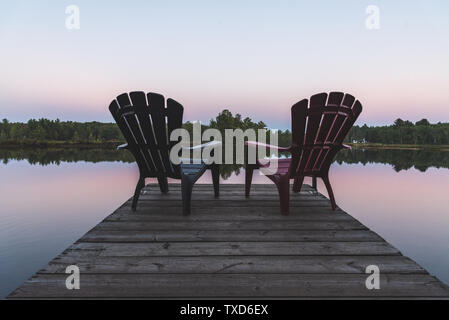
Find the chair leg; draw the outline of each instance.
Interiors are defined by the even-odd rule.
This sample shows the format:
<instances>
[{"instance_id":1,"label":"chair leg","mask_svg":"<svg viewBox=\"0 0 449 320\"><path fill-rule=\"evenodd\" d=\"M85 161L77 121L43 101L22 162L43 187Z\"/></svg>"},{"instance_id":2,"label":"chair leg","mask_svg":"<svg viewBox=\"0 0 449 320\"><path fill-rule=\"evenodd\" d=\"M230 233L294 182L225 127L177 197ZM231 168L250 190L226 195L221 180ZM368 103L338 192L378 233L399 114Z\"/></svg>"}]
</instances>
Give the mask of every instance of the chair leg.
<instances>
[{"instance_id":1,"label":"chair leg","mask_svg":"<svg viewBox=\"0 0 449 320\"><path fill-rule=\"evenodd\" d=\"M168 182L167 177L159 177L157 178L161 193L168 193L169 189L168 186Z\"/></svg>"},{"instance_id":2,"label":"chair leg","mask_svg":"<svg viewBox=\"0 0 449 320\"><path fill-rule=\"evenodd\" d=\"M293 188L293 192L298 193L299 193L302 187L302 185L304 180L304 176L299 176L295 178Z\"/></svg>"},{"instance_id":3,"label":"chair leg","mask_svg":"<svg viewBox=\"0 0 449 320\"><path fill-rule=\"evenodd\" d=\"M279 193L280 203L280 210L282 215L288 215L289 213L289 202L290 190L290 186L289 182L290 178L288 174L283 175L279 176L273 180L275 183L277 187Z\"/></svg>"},{"instance_id":4,"label":"chair leg","mask_svg":"<svg viewBox=\"0 0 449 320\"><path fill-rule=\"evenodd\" d=\"M251 186L252 180L253 175L254 167L250 165L247 165L245 169L245 197L249 197L250 193Z\"/></svg>"},{"instance_id":5,"label":"chair leg","mask_svg":"<svg viewBox=\"0 0 449 320\"><path fill-rule=\"evenodd\" d=\"M217 199L219 196L219 178L220 174L219 169L219 165L217 164L213 164L211 167L212 177L214 190L214 194Z\"/></svg>"},{"instance_id":6,"label":"chair leg","mask_svg":"<svg viewBox=\"0 0 449 320\"><path fill-rule=\"evenodd\" d=\"M137 205L138 200L140 195L141 190L145 185L145 178L141 177L140 177L136 186L135 191L133 198L132 205L132 211L136 211Z\"/></svg>"},{"instance_id":7,"label":"chair leg","mask_svg":"<svg viewBox=\"0 0 449 320\"><path fill-rule=\"evenodd\" d=\"M327 175L323 177L322 178L322 179L325 185L331 202L332 208L334 210L336 210L336 206L337 207L334 195L329 179Z\"/></svg>"},{"instance_id":8,"label":"chair leg","mask_svg":"<svg viewBox=\"0 0 449 320\"><path fill-rule=\"evenodd\" d=\"M183 215L190 215L191 211L191 198L194 181L187 175L182 173L181 182L183 211Z\"/></svg>"}]
</instances>

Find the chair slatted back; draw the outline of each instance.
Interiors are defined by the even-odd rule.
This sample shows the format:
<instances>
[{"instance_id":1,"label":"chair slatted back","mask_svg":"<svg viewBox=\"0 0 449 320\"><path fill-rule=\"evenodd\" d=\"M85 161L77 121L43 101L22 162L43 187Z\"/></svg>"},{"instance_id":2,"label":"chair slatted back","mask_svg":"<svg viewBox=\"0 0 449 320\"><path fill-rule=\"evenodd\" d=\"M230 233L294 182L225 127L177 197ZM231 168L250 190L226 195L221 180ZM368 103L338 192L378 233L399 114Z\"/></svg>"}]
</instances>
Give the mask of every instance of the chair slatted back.
<instances>
[{"instance_id":1,"label":"chair slatted back","mask_svg":"<svg viewBox=\"0 0 449 320\"><path fill-rule=\"evenodd\" d=\"M156 93L149 93L138 92L123 93L110 103L109 109L126 140L129 148L133 154L139 167L141 174L147 177L169 177L180 178L179 166L173 165L169 158L169 153L171 148L176 142L169 142L170 134L176 129L182 127L183 106L172 99L167 99L165 107L165 97Z\"/></svg>"},{"instance_id":2,"label":"chair slatted back","mask_svg":"<svg viewBox=\"0 0 449 320\"><path fill-rule=\"evenodd\" d=\"M300 101L292 107L292 145L296 146L292 154L292 160L290 168L290 176L313 174L318 176L320 172L327 172L336 154L341 148L344 139L362 111L362 104L351 95L337 92L315 94L309 100L305 99Z\"/></svg>"}]
</instances>

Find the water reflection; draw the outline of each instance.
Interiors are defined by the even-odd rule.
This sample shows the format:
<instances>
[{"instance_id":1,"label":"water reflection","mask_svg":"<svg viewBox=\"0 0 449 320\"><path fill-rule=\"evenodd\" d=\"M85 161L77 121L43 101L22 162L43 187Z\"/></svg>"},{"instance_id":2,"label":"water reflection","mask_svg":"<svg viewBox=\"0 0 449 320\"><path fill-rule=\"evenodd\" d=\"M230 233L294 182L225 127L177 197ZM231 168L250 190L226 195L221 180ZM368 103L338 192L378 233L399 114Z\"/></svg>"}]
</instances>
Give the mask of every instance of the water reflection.
<instances>
[{"instance_id":1,"label":"water reflection","mask_svg":"<svg viewBox=\"0 0 449 320\"><path fill-rule=\"evenodd\" d=\"M0 298L7 294L109 214L132 195L139 172L129 152L106 149L1 149L0 152L0 189L0 199L2 206L0 213ZM330 172L331 179L339 206L351 214L440 279L449 284L449 217L447 213L449 206L449 170L443 169L449 167L449 152L422 150L367 150L355 149L351 152L341 152ZM222 183L244 183L244 169L240 166L224 165L222 169ZM255 173L253 183L271 183L267 177ZM206 172L197 183L211 183L210 173ZM325 187L318 181L319 191L326 195Z\"/></svg>"},{"instance_id":2,"label":"water reflection","mask_svg":"<svg viewBox=\"0 0 449 320\"><path fill-rule=\"evenodd\" d=\"M377 163L388 164L392 166L396 172L403 170L407 170L413 167L419 171L424 172L431 167L438 168L449 168L449 151L443 151L428 149L409 150L401 149L369 149L355 148L351 151L346 150L340 152L337 156L336 161L339 163L356 164L360 163L364 165L370 163Z\"/></svg>"},{"instance_id":3,"label":"water reflection","mask_svg":"<svg viewBox=\"0 0 449 320\"><path fill-rule=\"evenodd\" d=\"M9 149L0 149L0 160L6 164L11 160L25 160L34 165L43 165L56 164L58 165L62 162L76 162L81 161L97 163L97 162L110 161L133 162L134 160L131 154L126 151L118 151L114 149L94 148L86 148L82 149L78 148L13 148Z\"/></svg>"},{"instance_id":4,"label":"water reflection","mask_svg":"<svg viewBox=\"0 0 449 320\"><path fill-rule=\"evenodd\" d=\"M371 149L355 148L351 151L347 150L342 150L337 156L335 161L340 164L361 164L378 163L391 165L396 172L413 168L423 172L430 168L449 168L449 151L437 151L430 149L408 150L402 149ZM0 149L0 161L6 164L11 160L24 160L33 165L38 165L61 164L61 162L76 162L80 161L96 163L118 161L126 163L134 162L133 156L128 151L118 151L114 149L92 148L79 149L75 148L16 148L14 149ZM223 165L221 169L221 174L223 179L227 179L232 175L239 174L242 167L241 165Z\"/></svg>"}]
</instances>

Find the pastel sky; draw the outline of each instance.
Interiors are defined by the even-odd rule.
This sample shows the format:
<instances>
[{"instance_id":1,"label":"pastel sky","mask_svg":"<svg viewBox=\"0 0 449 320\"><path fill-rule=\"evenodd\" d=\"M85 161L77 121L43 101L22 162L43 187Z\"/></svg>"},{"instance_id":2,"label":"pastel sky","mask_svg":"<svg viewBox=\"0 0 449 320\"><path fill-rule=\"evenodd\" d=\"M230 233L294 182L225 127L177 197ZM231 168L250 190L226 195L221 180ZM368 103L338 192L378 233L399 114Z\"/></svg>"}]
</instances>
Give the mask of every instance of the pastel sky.
<instances>
[{"instance_id":1,"label":"pastel sky","mask_svg":"<svg viewBox=\"0 0 449 320\"><path fill-rule=\"evenodd\" d=\"M350 0L286 1L210 1L109 1L1 0L0 8L0 117L16 121L45 117L53 119L84 121L113 121L107 107L112 98L123 92L137 90L158 92L177 100L185 106L185 120L201 120L206 122L224 108L267 123L271 128L288 128L290 124L290 107L299 100L318 92L338 90L351 93L361 100L365 108L358 123L379 124L391 123L398 117L415 121L426 117L432 122L449 121L449 0L409 1ZM77 5L80 10L80 30L68 30L65 25L66 15L65 10L67 5ZM380 10L380 30L370 30L365 27L367 5L377 5Z\"/></svg>"}]
</instances>

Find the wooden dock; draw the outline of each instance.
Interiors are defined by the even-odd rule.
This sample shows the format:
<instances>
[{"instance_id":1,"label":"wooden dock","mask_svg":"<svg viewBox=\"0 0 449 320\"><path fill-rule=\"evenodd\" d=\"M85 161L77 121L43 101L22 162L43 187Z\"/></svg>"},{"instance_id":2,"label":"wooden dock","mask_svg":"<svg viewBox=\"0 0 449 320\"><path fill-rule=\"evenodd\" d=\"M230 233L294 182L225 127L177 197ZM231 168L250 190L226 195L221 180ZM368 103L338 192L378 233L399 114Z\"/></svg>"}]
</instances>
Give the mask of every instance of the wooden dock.
<instances>
[{"instance_id":1,"label":"wooden dock","mask_svg":"<svg viewBox=\"0 0 449 320\"><path fill-rule=\"evenodd\" d=\"M131 211L129 200L9 295L7 299L46 298L402 298L449 298L449 288L364 225L342 210L332 211L327 198L305 185L300 194L291 195L291 212L289 216L280 216L277 191L273 185L253 185L250 199L245 199L243 185L224 185L219 199L214 199L212 185L195 185L192 202L192 215L182 216L180 185L170 185L170 194L161 194L157 186L151 185L145 188L136 213ZM80 290L66 290L65 282L68 275L65 271L68 265L77 265L80 270ZM365 283L368 276L364 271L369 264L380 268L380 289L367 290Z\"/></svg>"}]
</instances>

